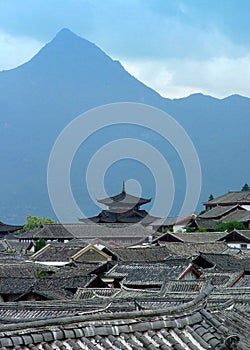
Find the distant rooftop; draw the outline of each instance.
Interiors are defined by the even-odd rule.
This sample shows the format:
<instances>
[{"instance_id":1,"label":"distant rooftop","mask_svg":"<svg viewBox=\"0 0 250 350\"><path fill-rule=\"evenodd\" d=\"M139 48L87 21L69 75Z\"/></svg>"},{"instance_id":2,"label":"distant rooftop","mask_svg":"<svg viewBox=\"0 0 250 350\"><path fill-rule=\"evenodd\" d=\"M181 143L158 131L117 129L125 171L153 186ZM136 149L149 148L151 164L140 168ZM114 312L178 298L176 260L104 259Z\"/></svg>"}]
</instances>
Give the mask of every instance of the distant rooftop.
<instances>
[{"instance_id":1,"label":"distant rooftop","mask_svg":"<svg viewBox=\"0 0 250 350\"><path fill-rule=\"evenodd\" d=\"M211 200L204 203L204 205L208 206L212 206L219 205L217 204L224 205L245 204L250 204L250 191L231 191L227 193Z\"/></svg>"}]
</instances>

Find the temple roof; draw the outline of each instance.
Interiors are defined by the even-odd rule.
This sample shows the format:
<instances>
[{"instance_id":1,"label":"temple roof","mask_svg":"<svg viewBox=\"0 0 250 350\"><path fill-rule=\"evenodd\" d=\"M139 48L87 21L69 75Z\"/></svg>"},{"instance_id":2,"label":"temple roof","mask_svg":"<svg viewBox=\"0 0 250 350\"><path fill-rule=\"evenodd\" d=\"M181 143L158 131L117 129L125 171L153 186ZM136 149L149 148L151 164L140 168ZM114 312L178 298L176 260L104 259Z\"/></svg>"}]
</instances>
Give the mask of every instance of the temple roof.
<instances>
[{"instance_id":1,"label":"temple roof","mask_svg":"<svg viewBox=\"0 0 250 350\"><path fill-rule=\"evenodd\" d=\"M88 223L89 219L90 220L96 223L137 223L141 222L143 225L147 225L152 223L153 222L159 218L152 216L146 211L133 208L133 209L121 213L117 213L109 210L104 210L99 213L99 215L85 219L79 219L79 221Z\"/></svg>"},{"instance_id":2,"label":"temple roof","mask_svg":"<svg viewBox=\"0 0 250 350\"><path fill-rule=\"evenodd\" d=\"M111 206L119 202L119 204L122 204L126 206L131 206L142 205L150 202L151 200L151 198L149 199L137 197L129 194L126 191L124 184L123 185L122 192L114 196L109 197L98 200L97 201L102 204L104 204L107 206Z\"/></svg>"}]
</instances>

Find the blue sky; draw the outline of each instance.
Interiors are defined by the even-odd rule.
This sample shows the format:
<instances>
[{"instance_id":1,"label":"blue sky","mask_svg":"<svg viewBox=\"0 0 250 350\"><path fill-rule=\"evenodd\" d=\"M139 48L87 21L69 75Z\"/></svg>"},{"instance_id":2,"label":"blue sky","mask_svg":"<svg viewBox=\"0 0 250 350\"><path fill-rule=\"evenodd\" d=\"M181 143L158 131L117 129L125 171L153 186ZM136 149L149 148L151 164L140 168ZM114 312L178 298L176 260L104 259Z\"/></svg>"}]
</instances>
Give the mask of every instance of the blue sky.
<instances>
[{"instance_id":1,"label":"blue sky","mask_svg":"<svg viewBox=\"0 0 250 350\"><path fill-rule=\"evenodd\" d=\"M70 29L77 34L93 42L114 59L118 59L129 72L164 96L170 98L187 96L192 93L199 92L221 98L236 93L250 97L250 27L249 23L250 7L250 1L246 0L94 0L0 0L0 70L12 68L30 59L42 46L53 38L59 30L66 27Z\"/></svg>"}]
</instances>

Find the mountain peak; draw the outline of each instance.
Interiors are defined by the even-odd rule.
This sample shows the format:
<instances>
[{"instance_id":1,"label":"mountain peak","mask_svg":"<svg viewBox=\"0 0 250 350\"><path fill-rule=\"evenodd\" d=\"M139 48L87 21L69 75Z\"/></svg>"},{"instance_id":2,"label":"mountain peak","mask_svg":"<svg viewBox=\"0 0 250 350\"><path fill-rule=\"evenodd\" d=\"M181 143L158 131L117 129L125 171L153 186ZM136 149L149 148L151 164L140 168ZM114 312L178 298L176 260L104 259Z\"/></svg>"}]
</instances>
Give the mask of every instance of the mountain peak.
<instances>
[{"instance_id":1,"label":"mountain peak","mask_svg":"<svg viewBox=\"0 0 250 350\"><path fill-rule=\"evenodd\" d=\"M67 28L62 28L50 42L49 42L27 63L25 68L30 65L37 66L39 71L43 66L47 73L50 66L51 74L56 71L78 70L89 69L89 66L97 66L101 67L101 63L110 62L113 60L93 43L77 35ZM97 67L93 68L97 70Z\"/></svg>"},{"instance_id":2,"label":"mountain peak","mask_svg":"<svg viewBox=\"0 0 250 350\"><path fill-rule=\"evenodd\" d=\"M70 43L76 43L80 45L80 44L82 45L84 43L92 46L96 46L94 44L87 40L79 36L67 28L62 28L51 41L51 42L47 44L56 43L56 44L61 43L67 45Z\"/></svg>"},{"instance_id":3,"label":"mountain peak","mask_svg":"<svg viewBox=\"0 0 250 350\"><path fill-rule=\"evenodd\" d=\"M84 39L73 32L69 29L67 28L63 28L58 32L52 41L65 40L75 40L75 39L88 42L86 39Z\"/></svg>"},{"instance_id":4,"label":"mountain peak","mask_svg":"<svg viewBox=\"0 0 250 350\"><path fill-rule=\"evenodd\" d=\"M62 36L71 35L75 36L77 35L70 30L71 29L66 28L62 28L56 35L56 36L60 36L64 35Z\"/></svg>"}]
</instances>

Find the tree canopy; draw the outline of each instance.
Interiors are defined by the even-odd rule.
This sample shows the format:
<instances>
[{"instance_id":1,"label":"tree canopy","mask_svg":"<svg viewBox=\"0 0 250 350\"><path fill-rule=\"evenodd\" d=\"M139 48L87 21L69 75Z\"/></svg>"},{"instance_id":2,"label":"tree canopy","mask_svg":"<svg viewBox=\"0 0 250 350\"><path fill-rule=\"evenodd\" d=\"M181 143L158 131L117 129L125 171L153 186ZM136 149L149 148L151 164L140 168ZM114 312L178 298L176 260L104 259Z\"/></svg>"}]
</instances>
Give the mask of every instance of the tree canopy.
<instances>
[{"instance_id":1,"label":"tree canopy","mask_svg":"<svg viewBox=\"0 0 250 350\"><path fill-rule=\"evenodd\" d=\"M215 227L215 231L218 232L228 231L229 232L235 229L242 230L246 229L244 224L242 222L234 221L230 221L228 222L224 222L220 223Z\"/></svg>"},{"instance_id":2,"label":"tree canopy","mask_svg":"<svg viewBox=\"0 0 250 350\"><path fill-rule=\"evenodd\" d=\"M241 190L242 191L249 191L250 189L249 185L246 183L245 183Z\"/></svg>"},{"instance_id":3,"label":"tree canopy","mask_svg":"<svg viewBox=\"0 0 250 350\"><path fill-rule=\"evenodd\" d=\"M26 219L26 223L24 224L22 229L17 232L21 232L20 233L29 231L37 227L39 227L43 224L50 223L57 223L56 221L50 218L43 217L39 217L30 215L28 215Z\"/></svg>"},{"instance_id":4,"label":"tree canopy","mask_svg":"<svg viewBox=\"0 0 250 350\"><path fill-rule=\"evenodd\" d=\"M46 240L42 238L40 238L35 244L35 252L39 251L41 249L45 246L46 246Z\"/></svg>"},{"instance_id":5,"label":"tree canopy","mask_svg":"<svg viewBox=\"0 0 250 350\"><path fill-rule=\"evenodd\" d=\"M210 201L214 199L213 193L212 195L211 193L208 199L208 201Z\"/></svg>"}]
</instances>

